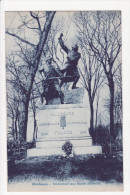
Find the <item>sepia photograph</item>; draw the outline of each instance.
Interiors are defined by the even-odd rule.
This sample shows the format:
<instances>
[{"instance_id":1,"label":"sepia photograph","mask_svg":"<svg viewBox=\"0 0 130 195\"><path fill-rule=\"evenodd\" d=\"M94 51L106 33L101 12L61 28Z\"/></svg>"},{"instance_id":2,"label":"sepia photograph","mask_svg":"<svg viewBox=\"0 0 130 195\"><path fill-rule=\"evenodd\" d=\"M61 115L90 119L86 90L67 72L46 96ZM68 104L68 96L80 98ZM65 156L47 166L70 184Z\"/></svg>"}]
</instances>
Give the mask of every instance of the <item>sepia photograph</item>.
<instances>
[{"instance_id":1,"label":"sepia photograph","mask_svg":"<svg viewBox=\"0 0 130 195\"><path fill-rule=\"evenodd\" d=\"M107 192L112 191L123 191L124 187L123 152L123 128L122 77L122 10L51 11L5 11L5 31L6 85L7 139L7 186L8 192L30 192L37 191L41 192L50 191L92 191L96 192L103 191Z\"/></svg>"}]
</instances>

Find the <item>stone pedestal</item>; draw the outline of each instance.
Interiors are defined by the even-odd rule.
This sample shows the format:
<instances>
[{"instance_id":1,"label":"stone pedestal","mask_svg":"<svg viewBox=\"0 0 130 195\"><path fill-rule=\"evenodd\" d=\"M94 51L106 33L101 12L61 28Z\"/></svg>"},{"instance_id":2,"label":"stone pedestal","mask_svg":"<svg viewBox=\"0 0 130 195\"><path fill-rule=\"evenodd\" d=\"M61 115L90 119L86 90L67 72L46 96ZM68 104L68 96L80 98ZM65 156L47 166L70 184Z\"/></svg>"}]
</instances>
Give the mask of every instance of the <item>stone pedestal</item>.
<instances>
[{"instance_id":1,"label":"stone pedestal","mask_svg":"<svg viewBox=\"0 0 130 195\"><path fill-rule=\"evenodd\" d=\"M65 103L70 104L78 104L83 103L83 99L85 90L84 88L77 88L69 91L65 91L64 94L64 99Z\"/></svg>"},{"instance_id":2,"label":"stone pedestal","mask_svg":"<svg viewBox=\"0 0 130 195\"><path fill-rule=\"evenodd\" d=\"M61 105L50 105L42 106L37 115L38 130L38 134L36 144L36 148L27 150L27 157L36 156L61 155L64 155L64 152L62 150L62 146L68 139L73 145L73 153L78 154L76 155L85 154L95 154L103 152L101 146L92 146L92 139L89 133L89 114L88 110L90 110L82 104L63 104Z\"/></svg>"}]
</instances>

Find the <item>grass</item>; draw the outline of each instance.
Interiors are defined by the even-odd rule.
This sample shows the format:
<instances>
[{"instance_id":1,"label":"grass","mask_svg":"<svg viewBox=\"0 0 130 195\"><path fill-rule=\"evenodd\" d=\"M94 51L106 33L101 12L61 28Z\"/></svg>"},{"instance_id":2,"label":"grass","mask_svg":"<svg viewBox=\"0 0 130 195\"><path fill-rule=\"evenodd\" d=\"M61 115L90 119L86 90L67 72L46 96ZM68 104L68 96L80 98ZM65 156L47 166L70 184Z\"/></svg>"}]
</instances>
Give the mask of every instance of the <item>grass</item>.
<instances>
[{"instance_id":1,"label":"grass","mask_svg":"<svg viewBox=\"0 0 130 195\"><path fill-rule=\"evenodd\" d=\"M102 155L81 156L77 156L69 158L66 158L61 156L39 157L28 158L18 159L12 159L8 161L8 181L11 182L19 180L26 180L38 178L42 179L49 178L55 179L58 180L64 180L69 179L80 178L93 181L96 180L105 182L109 182L122 183L123 181L123 160L121 155L117 154L106 155L102 154Z\"/></svg>"}]
</instances>

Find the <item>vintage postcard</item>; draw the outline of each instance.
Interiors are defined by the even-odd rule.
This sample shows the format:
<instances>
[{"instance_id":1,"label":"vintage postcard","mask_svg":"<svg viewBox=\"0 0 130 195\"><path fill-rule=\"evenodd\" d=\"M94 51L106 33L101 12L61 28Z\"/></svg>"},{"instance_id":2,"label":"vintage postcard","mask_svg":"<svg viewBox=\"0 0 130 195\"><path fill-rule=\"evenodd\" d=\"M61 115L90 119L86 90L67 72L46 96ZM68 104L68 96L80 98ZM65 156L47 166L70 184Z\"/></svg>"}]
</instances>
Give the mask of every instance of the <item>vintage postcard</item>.
<instances>
[{"instance_id":1,"label":"vintage postcard","mask_svg":"<svg viewBox=\"0 0 130 195\"><path fill-rule=\"evenodd\" d=\"M5 20L5 67L6 93L6 127L7 169L7 182L6 186L7 192L119 192L124 192L124 185L126 181L124 174L124 152L124 142L127 142L124 136L124 114L123 110L124 106L122 88L123 70L123 51L122 47L123 37L124 21L122 9L87 9L83 10L45 9L35 9L7 10L4 12Z\"/></svg>"},{"instance_id":2,"label":"vintage postcard","mask_svg":"<svg viewBox=\"0 0 130 195\"><path fill-rule=\"evenodd\" d=\"M122 54L121 11L117 10L101 11L96 11L15 11L5 12L6 30L6 78L7 112L7 144L8 166L8 191L81 191L123 191L123 148L122 125Z\"/></svg>"}]
</instances>

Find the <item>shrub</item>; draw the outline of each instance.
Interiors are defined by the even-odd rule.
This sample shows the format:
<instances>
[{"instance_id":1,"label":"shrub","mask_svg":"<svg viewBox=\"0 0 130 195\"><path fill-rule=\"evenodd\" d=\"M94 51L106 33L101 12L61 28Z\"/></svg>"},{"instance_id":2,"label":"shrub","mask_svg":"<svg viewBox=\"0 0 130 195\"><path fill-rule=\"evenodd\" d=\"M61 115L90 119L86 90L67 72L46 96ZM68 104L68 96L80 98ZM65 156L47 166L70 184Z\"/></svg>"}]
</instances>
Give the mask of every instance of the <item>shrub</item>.
<instances>
[{"instance_id":1,"label":"shrub","mask_svg":"<svg viewBox=\"0 0 130 195\"><path fill-rule=\"evenodd\" d=\"M69 156L72 152L72 148L73 146L70 141L67 141L63 144L62 149L68 157L69 157Z\"/></svg>"},{"instance_id":2,"label":"shrub","mask_svg":"<svg viewBox=\"0 0 130 195\"><path fill-rule=\"evenodd\" d=\"M109 126L99 125L98 127L94 129L93 140L93 144L97 145L101 145L103 150L103 152L108 153L109 153L111 149L112 152L115 152L119 150L122 151L122 139L114 139L110 134L109 130ZM114 137L117 137L118 133L117 126L115 126L115 134L116 136Z\"/></svg>"}]
</instances>

